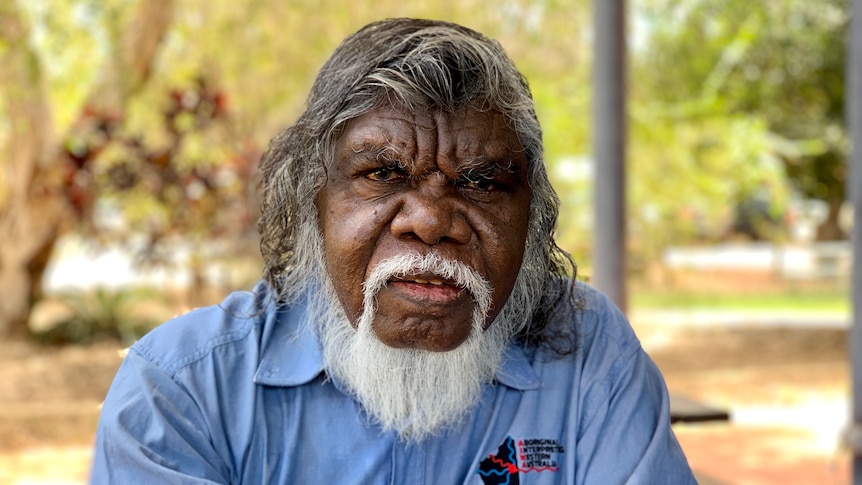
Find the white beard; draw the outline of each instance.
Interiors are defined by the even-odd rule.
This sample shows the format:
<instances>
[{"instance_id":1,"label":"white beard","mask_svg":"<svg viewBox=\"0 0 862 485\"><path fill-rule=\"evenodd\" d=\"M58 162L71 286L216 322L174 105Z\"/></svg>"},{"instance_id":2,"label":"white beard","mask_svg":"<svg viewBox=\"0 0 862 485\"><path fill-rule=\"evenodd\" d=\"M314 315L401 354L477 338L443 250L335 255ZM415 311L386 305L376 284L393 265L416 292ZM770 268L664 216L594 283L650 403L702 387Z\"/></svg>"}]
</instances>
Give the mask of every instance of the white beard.
<instances>
[{"instance_id":1,"label":"white beard","mask_svg":"<svg viewBox=\"0 0 862 485\"><path fill-rule=\"evenodd\" d=\"M493 379L499 367L503 352L514 333L512 327L518 318L506 318L503 312L487 330L482 331L491 305L491 289L487 282L466 265L431 253L426 255L406 254L380 262L364 284L364 307L356 328L351 325L337 301L331 282L325 277L324 290L313 296L311 314L323 347L324 368L344 385L384 430L395 430L404 441L420 441L438 432L458 424L478 402L484 386ZM372 326L376 309L376 294L392 277L427 272L432 272L453 280L473 296L475 304L471 332L466 341L455 349L445 352L393 348L382 343L375 335Z\"/></svg>"}]
</instances>

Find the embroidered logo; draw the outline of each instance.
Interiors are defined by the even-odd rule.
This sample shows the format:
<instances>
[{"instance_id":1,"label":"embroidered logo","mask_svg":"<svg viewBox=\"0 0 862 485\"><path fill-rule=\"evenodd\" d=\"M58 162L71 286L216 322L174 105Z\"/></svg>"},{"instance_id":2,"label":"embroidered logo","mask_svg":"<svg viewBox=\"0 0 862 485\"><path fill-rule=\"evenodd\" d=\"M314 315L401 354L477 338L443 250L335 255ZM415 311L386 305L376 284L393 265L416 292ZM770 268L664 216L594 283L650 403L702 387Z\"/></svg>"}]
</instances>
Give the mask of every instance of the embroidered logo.
<instances>
[{"instance_id":1,"label":"embroidered logo","mask_svg":"<svg viewBox=\"0 0 862 485\"><path fill-rule=\"evenodd\" d=\"M516 440L508 435L498 448L496 453L490 455L480 462L478 473L484 485L520 485L520 473L538 472L536 473L549 472L553 473L558 471L557 456L565 452L564 448L556 439L522 439Z\"/></svg>"}]
</instances>

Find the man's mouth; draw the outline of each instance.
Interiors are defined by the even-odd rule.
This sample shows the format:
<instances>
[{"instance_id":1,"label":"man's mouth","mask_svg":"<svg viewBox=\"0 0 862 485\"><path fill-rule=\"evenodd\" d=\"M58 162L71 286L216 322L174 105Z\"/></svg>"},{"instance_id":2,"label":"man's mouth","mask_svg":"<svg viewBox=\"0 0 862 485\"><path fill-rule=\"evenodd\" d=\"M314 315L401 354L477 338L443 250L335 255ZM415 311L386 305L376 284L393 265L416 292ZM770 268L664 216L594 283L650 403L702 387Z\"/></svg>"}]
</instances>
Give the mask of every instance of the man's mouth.
<instances>
[{"instance_id":1,"label":"man's mouth","mask_svg":"<svg viewBox=\"0 0 862 485\"><path fill-rule=\"evenodd\" d=\"M439 286L446 284L442 279L436 278L432 279L414 278L408 278L403 281L409 282L413 282L419 284L429 284Z\"/></svg>"},{"instance_id":2,"label":"man's mouth","mask_svg":"<svg viewBox=\"0 0 862 485\"><path fill-rule=\"evenodd\" d=\"M466 295L467 292L453 281L434 275L407 275L399 277L392 278L389 282L388 286L404 297L413 300L425 303L440 304L447 304L452 303Z\"/></svg>"}]
</instances>

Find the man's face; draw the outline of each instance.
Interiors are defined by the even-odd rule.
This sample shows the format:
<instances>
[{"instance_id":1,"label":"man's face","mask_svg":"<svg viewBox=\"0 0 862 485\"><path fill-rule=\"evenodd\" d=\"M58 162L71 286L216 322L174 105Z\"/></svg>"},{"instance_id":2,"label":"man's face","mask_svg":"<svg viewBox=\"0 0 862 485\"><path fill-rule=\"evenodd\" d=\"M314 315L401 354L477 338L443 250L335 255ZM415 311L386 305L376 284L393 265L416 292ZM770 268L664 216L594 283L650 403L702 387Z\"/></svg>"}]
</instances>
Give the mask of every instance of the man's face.
<instances>
[{"instance_id":1,"label":"man's face","mask_svg":"<svg viewBox=\"0 0 862 485\"><path fill-rule=\"evenodd\" d=\"M527 160L517 137L500 113L463 108L451 114L437 111L417 114L383 107L352 120L336 143L335 156L327 183L317 200L324 241L326 268L343 308L354 326L363 310L363 284L378 263L399 255L433 253L465 263L491 285L491 308L485 319L485 326L490 325L509 297L521 265L527 233L530 193L526 180ZM374 333L386 346L446 352L457 347L470 335L474 300L469 292L433 271L391 278L379 291L373 326Z\"/></svg>"}]
</instances>

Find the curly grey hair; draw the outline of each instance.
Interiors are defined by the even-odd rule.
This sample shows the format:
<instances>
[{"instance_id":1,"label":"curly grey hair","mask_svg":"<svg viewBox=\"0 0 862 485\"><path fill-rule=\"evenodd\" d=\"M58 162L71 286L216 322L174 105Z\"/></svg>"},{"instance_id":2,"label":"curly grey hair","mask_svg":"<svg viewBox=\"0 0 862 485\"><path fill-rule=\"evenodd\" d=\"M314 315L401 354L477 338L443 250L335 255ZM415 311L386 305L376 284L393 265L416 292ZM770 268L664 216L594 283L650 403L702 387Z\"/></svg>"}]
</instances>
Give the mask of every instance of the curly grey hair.
<instances>
[{"instance_id":1,"label":"curly grey hair","mask_svg":"<svg viewBox=\"0 0 862 485\"><path fill-rule=\"evenodd\" d=\"M462 106L502 112L517 134L528 158L528 181L531 191L530 223L524 261L514 290L507 304L532 309L518 326L515 334L526 343L550 342L555 348L559 346L559 335L551 336L547 328L550 315L568 295L573 296L573 285L552 284L561 277L572 282L577 269L570 256L556 245L553 235L558 215L559 201L548 179L543 160L542 134L528 84L499 43L463 26L447 22L401 18L379 21L366 26L344 40L320 70L309 95L306 109L293 126L288 127L273 139L261 162L262 214L259 223L265 280L275 289L280 299L288 303L299 297L307 287L310 279L321 271L322 243L315 199L325 185L335 143L349 121L383 105L409 110L441 109L451 112Z\"/></svg>"}]
</instances>

